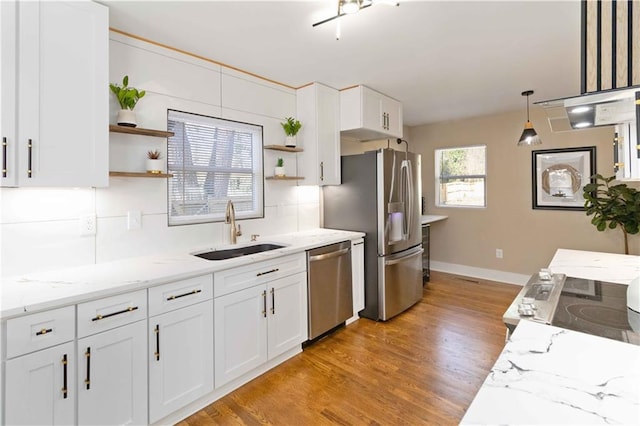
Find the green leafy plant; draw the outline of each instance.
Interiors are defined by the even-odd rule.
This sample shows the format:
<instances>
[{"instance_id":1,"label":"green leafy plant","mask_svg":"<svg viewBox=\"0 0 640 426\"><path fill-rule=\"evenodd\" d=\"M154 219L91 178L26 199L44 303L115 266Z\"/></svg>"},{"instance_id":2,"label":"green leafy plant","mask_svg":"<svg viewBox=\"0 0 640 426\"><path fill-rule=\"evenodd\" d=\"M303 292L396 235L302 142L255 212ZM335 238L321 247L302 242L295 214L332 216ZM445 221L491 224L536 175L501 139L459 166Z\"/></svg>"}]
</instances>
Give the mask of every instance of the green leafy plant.
<instances>
[{"instance_id":1,"label":"green leafy plant","mask_svg":"<svg viewBox=\"0 0 640 426\"><path fill-rule=\"evenodd\" d=\"M280 123L284 130L286 135L289 136L295 136L298 132L302 126L302 124L297 120L292 117L285 117L286 121L281 123Z\"/></svg>"},{"instance_id":2,"label":"green leafy plant","mask_svg":"<svg viewBox=\"0 0 640 426\"><path fill-rule=\"evenodd\" d=\"M138 89L132 87L128 87L128 77L129 76L125 75L122 82L122 87L116 84L109 84L111 90L116 96L120 105L121 109L133 110L135 106L140 99L145 96L146 92L143 90L139 91Z\"/></svg>"},{"instance_id":3,"label":"green leafy plant","mask_svg":"<svg viewBox=\"0 0 640 426\"><path fill-rule=\"evenodd\" d=\"M628 239L628 234L637 234L640 230L640 192L634 188L630 188L625 184L610 184L615 180L615 176L606 178L599 174L590 177L596 181L586 185L583 189L584 193L586 213L588 216L593 215L591 222L600 231L607 229L615 229L618 225L623 230L625 254L629 254Z\"/></svg>"},{"instance_id":4,"label":"green leafy plant","mask_svg":"<svg viewBox=\"0 0 640 426\"><path fill-rule=\"evenodd\" d=\"M284 163L283 158L278 158L277 160L276 167L284 167Z\"/></svg>"},{"instance_id":5,"label":"green leafy plant","mask_svg":"<svg viewBox=\"0 0 640 426\"><path fill-rule=\"evenodd\" d=\"M160 159L162 155L160 151L159 150L156 150L152 151L148 151L147 154L148 159Z\"/></svg>"}]
</instances>

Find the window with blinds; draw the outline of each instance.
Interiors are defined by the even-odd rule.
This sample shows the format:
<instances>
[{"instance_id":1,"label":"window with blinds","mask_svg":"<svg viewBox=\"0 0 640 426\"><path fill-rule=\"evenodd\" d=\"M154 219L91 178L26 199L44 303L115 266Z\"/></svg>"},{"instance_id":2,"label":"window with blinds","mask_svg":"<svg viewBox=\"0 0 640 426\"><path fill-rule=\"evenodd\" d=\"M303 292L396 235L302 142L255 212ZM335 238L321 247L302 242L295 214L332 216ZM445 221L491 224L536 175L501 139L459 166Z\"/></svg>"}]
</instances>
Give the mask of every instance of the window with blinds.
<instances>
[{"instance_id":1,"label":"window with blinds","mask_svg":"<svg viewBox=\"0 0 640 426\"><path fill-rule=\"evenodd\" d=\"M168 140L168 172L174 176L169 180L168 191L168 215L169 225L177 225L224 221L227 201L233 200L237 219L263 218L263 191L262 126L238 122L172 110L168 110L168 130L175 133Z\"/></svg>"}]
</instances>

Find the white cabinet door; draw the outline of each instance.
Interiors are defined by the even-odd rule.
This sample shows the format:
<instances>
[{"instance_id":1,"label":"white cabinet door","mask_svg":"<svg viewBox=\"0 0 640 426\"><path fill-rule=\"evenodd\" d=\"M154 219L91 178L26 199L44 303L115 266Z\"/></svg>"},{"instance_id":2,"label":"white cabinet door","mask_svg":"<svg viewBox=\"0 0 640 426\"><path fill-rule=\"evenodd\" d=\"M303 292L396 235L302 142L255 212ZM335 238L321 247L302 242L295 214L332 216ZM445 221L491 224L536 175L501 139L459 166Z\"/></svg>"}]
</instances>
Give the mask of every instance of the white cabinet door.
<instances>
[{"instance_id":1,"label":"white cabinet door","mask_svg":"<svg viewBox=\"0 0 640 426\"><path fill-rule=\"evenodd\" d=\"M78 364L78 424L119 424L147 424L147 402L146 321L139 321L134 323L90 336L78 340L77 354Z\"/></svg>"},{"instance_id":2,"label":"white cabinet door","mask_svg":"<svg viewBox=\"0 0 640 426\"><path fill-rule=\"evenodd\" d=\"M153 317L149 318L149 385L150 423L153 423L213 390L213 369L214 365L213 350L213 308L212 299L200 303Z\"/></svg>"},{"instance_id":3,"label":"white cabinet door","mask_svg":"<svg viewBox=\"0 0 640 426\"><path fill-rule=\"evenodd\" d=\"M0 1L0 63L2 63L0 70L0 129L2 129L2 148L0 152L2 171L0 175L0 186L15 186L17 182L17 148L16 83L16 69L15 65L16 59L16 3L12 1Z\"/></svg>"},{"instance_id":4,"label":"white cabinet door","mask_svg":"<svg viewBox=\"0 0 640 426\"><path fill-rule=\"evenodd\" d=\"M364 293L365 295L364 268L364 239L361 239L352 241L352 250L351 254L352 264L352 275L353 297L353 314L356 315L365 307Z\"/></svg>"},{"instance_id":5,"label":"white cabinet door","mask_svg":"<svg viewBox=\"0 0 640 426\"><path fill-rule=\"evenodd\" d=\"M318 83L297 90L297 117L303 124L299 139L304 152L299 155L300 165L298 169L305 179L300 183L306 185L337 185L341 183L340 157L340 94L338 90Z\"/></svg>"},{"instance_id":6,"label":"white cabinet door","mask_svg":"<svg viewBox=\"0 0 640 426\"><path fill-rule=\"evenodd\" d=\"M215 319L214 323L215 333L215 386L219 387L242 375L267 361L267 293L265 284L239 291L214 299L214 307Z\"/></svg>"},{"instance_id":7,"label":"white cabinet door","mask_svg":"<svg viewBox=\"0 0 640 426\"><path fill-rule=\"evenodd\" d=\"M17 33L18 37L17 98L18 117L17 136L19 165L17 186L108 186L108 8L94 2L61 2L18 2Z\"/></svg>"},{"instance_id":8,"label":"white cabinet door","mask_svg":"<svg viewBox=\"0 0 640 426\"><path fill-rule=\"evenodd\" d=\"M5 425L69 425L75 423L75 371L74 342L64 344L15 358L6 362L5 378L6 382L5 403Z\"/></svg>"},{"instance_id":9,"label":"white cabinet door","mask_svg":"<svg viewBox=\"0 0 640 426\"><path fill-rule=\"evenodd\" d=\"M383 121L383 130L390 136L398 138L402 138L403 134L403 119L402 104L395 100L385 96L381 96L381 114Z\"/></svg>"},{"instance_id":10,"label":"white cabinet door","mask_svg":"<svg viewBox=\"0 0 640 426\"><path fill-rule=\"evenodd\" d=\"M299 345L307 339L307 296L306 273L299 273L267 283L268 293L268 358L273 358Z\"/></svg>"}]
</instances>

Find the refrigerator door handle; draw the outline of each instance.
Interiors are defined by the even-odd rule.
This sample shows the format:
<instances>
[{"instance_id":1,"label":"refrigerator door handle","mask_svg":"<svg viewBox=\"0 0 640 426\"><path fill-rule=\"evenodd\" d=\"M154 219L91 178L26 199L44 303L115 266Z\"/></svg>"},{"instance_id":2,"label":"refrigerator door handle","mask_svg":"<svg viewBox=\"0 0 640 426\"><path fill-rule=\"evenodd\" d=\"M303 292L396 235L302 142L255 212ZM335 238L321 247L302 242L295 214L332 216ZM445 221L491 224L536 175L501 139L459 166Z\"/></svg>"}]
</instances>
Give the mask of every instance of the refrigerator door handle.
<instances>
[{"instance_id":1,"label":"refrigerator door handle","mask_svg":"<svg viewBox=\"0 0 640 426\"><path fill-rule=\"evenodd\" d=\"M385 266L388 266L403 262L410 258L412 258L416 256L421 256L424 251L424 249L420 248L419 249L408 254L404 256L387 260L385 260Z\"/></svg>"},{"instance_id":2,"label":"refrigerator door handle","mask_svg":"<svg viewBox=\"0 0 640 426\"><path fill-rule=\"evenodd\" d=\"M411 237L411 229L414 218L413 215L413 211L414 201L412 196L413 194L413 188L411 164L410 160L403 160L401 166L401 193L403 208L404 223L403 236L405 240L409 240Z\"/></svg>"}]
</instances>

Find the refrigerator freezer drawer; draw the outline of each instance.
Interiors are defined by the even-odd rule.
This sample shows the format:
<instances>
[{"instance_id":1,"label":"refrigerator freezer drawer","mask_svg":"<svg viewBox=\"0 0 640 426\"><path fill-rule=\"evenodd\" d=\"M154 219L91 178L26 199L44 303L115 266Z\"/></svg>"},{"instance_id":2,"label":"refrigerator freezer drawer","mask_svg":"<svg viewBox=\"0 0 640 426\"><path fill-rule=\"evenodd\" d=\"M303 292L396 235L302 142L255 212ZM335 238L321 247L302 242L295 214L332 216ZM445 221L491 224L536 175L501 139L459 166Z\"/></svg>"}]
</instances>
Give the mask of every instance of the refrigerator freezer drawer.
<instances>
[{"instance_id":1,"label":"refrigerator freezer drawer","mask_svg":"<svg viewBox=\"0 0 640 426\"><path fill-rule=\"evenodd\" d=\"M379 319L383 320L387 320L409 308L421 299L423 294L422 277L422 260L423 248L417 247L398 254L378 258L379 280Z\"/></svg>"}]
</instances>

